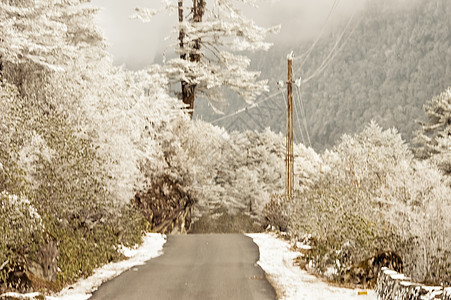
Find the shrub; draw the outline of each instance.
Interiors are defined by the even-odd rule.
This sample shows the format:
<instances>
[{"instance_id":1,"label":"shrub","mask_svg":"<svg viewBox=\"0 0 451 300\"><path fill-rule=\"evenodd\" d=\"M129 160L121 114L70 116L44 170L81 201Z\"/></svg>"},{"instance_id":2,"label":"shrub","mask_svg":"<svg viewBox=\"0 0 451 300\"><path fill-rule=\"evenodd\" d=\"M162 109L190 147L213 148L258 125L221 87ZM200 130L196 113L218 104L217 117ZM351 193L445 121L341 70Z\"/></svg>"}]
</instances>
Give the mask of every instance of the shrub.
<instances>
[{"instance_id":1,"label":"shrub","mask_svg":"<svg viewBox=\"0 0 451 300\"><path fill-rule=\"evenodd\" d=\"M2 233L0 236L0 290L9 288L18 289L22 289L27 282L20 282L24 279L15 275L25 272L27 261L29 257L35 255L43 244L44 228L41 217L36 210L26 198L12 195L5 191L0 194L0 228L2 228Z\"/></svg>"},{"instance_id":2,"label":"shrub","mask_svg":"<svg viewBox=\"0 0 451 300\"><path fill-rule=\"evenodd\" d=\"M383 130L373 122L364 131L354 136L344 136L341 143L335 147L334 151L326 151L322 158L324 165L324 173L312 184L307 188L297 192L291 201L284 201L290 205L291 217L288 225L291 235L299 239L310 234L314 246L308 258L317 273L330 272L331 268L338 277L351 267L381 252L392 251L402 258L405 272L415 280L433 282L438 284L451 281L451 263L449 254L451 250L451 204L448 199L451 191L437 168L426 162L419 162L413 159L413 155L395 130ZM277 220L286 216L286 210L276 206L274 201L274 209L265 211L275 225Z\"/></svg>"},{"instance_id":3,"label":"shrub","mask_svg":"<svg viewBox=\"0 0 451 300\"><path fill-rule=\"evenodd\" d=\"M131 245L139 242L146 225L143 219L134 206L114 203L113 198L105 186L102 164L104 163L90 140L77 133L67 121L65 117L56 110L48 110L38 102L26 100L17 94L13 86L3 83L1 91L1 114L2 122L0 140L0 182L2 207L0 222L5 229L0 237L2 241L0 248L1 288L30 289L40 278L35 278L43 267L45 260L43 256L47 248L55 248L52 255L57 255L58 271L56 284L38 283L41 288L57 288L62 284L90 274L94 268L121 257L117 250L118 244ZM10 274L25 274L18 279ZM22 281L21 286L16 283Z\"/></svg>"},{"instance_id":4,"label":"shrub","mask_svg":"<svg viewBox=\"0 0 451 300\"><path fill-rule=\"evenodd\" d=\"M269 225L271 226L275 226L278 230L283 231L287 231L289 226L290 218L291 213L290 212L291 206L288 197L282 194L272 194L269 202L265 206L263 210L263 215L265 218L265 223L263 224L265 227Z\"/></svg>"}]
</instances>

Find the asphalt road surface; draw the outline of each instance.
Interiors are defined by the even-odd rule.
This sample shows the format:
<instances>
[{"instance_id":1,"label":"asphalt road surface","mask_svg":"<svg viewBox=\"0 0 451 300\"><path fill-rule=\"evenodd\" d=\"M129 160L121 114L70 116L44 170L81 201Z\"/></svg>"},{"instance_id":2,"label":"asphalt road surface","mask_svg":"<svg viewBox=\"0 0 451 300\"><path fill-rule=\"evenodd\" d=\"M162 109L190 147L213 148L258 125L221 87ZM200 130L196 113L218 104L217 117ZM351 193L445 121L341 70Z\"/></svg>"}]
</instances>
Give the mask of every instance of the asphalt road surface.
<instances>
[{"instance_id":1,"label":"asphalt road surface","mask_svg":"<svg viewBox=\"0 0 451 300\"><path fill-rule=\"evenodd\" d=\"M258 248L249 237L238 234L210 234L208 235L186 235L168 236L168 240L164 247L164 254L149 261L144 265L133 268L114 279L102 285L93 295L90 299L109 299L145 299L172 300L193 299L197 300L210 299L225 299L229 300L248 299L264 300L269 299L276 300L276 294L274 289L266 279L264 272L256 263L260 257Z\"/></svg>"}]
</instances>

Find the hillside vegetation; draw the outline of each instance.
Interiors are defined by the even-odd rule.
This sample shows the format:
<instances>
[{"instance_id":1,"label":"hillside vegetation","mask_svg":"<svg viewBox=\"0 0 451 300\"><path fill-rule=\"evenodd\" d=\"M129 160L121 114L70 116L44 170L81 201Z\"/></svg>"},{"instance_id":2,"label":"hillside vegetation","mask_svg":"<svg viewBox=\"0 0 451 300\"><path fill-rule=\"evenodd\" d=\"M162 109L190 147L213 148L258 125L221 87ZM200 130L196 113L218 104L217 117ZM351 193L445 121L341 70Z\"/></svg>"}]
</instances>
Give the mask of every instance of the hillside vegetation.
<instances>
[{"instance_id":1,"label":"hillside vegetation","mask_svg":"<svg viewBox=\"0 0 451 300\"><path fill-rule=\"evenodd\" d=\"M302 96L305 106L306 123L315 150L322 150L333 145L343 133L355 133L373 119L385 128L396 127L404 139L410 141L416 128L416 121L423 118L422 107L426 101L446 89L451 81L451 23L448 18L451 13L451 3L446 0L429 1L422 0L411 2L404 8L397 5L392 1L370 1L362 14L355 16L349 27L345 30L347 20L322 37L300 70L305 54L314 41L296 43L296 33L292 34L294 42L287 45L278 45L267 53L251 54L254 68L262 71L262 77L270 80L272 92L277 91L276 81L286 80L287 66L286 56L292 49L297 57L294 62L295 77L308 78L318 69L327 57L344 31L345 35L338 47L344 44L329 65L317 76L302 85ZM216 123L230 130L262 129L269 126L276 132L285 132L285 108L282 95L260 105L261 111L254 109ZM217 119L207 107L200 105L197 113L205 120ZM242 101L233 100L231 105L225 109L226 115L246 105ZM295 133L298 142L303 142L298 124ZM297 103L299 116L301 116L299 103ZM304 131L304 142L308 142ZM353 32L348 40L346 36Z\"/></svg>"},{"instance_id":2,"label":"hillside vegetation","mask_svg":"<svg viewBox=\"0 0 451 300\"><path fill-rule=\"evenodd\" d=\"M287 233L295 240L309 243L313 248L300 258L301 266L314 273L345 284L369 286L374 285L378 272L383 265L377 261L377 257L395 255L396 265L384 265L398 268L416 281L448 286L451 282L451 218L449 213L451 208L451 188L445 170L440 170L434 159L423 161L416 160L397 130L384 130L374 123L370 123L363 131L354 135L343 135L340 142L331 150L326 150L319 160L320 171L311 182L303 182L302 188L296 190L294 197L290 199L282 195L274 195L263 211L270 224ZM435 156L449 158L450 147ZM303 164L304 171L310 167ZM446 139L449 145L451 134ZM449 104L451 98L446 98Z\"/></svg>"},{"instance_id":3,"label":"hillside vegetation","mask_svg":"<svg viewBox=\"0 0 451 300\"><path fill-rule=\"evenodd\" d=\"M284 127L284 108L266 116L264 125L248 111L240 121L250 123L228 123L229 128L247 129L252 121L260 130L229 131L201 120L192 121L184 112L182 102L168 94L171 84L161 65L135 72L114 66L103 37L94 23L95 9L83 0L64 2L19 0L0 3L0 186L0 291L41 291L56 290L92 273L96 267L123 258L120 248L137 244L146 230L171 233L175 231L220 232L256 231L270 225L289 232L293 237L310 241L314 249L305 259L313 271L323 275L332 269L333 279L342 279L352 265L380 250L395 251L402 259L408 274L417 279L449 284L451 280L450 241L451 233L450 182L451 94L449 86L449 3L445 1L421 2L415 8L387 14L380 5L369 9L353 36L328 69L303 87L309 126L314 145L321 149L347 131L333 149L320 154L298 142L295 146L295 198L283 197L285 140L283 135L273 131ZM336 36L334 32L317 47L305 67L307 74L320 64ZM279 49L280 65L261 64L279 81L284 71L286 52ZM393 124L405 135L417 131L416 157L397 129L382 129ZM413 118L423 116L426 122L416 127ZM430 99L424 114L420 107ZM306 44L296 52L305 52Z\"/></svg>"},{"instance_id":4,"label":"hillside vegetation","mask_svg":"<svg viewBox=\"0 0 451 300\"><path fill-rule=\"evenodd\" d=\"M24 1L0 2L1 35L0 44L0 228L0 294L6 291L57 290L81 277L87 277L97 267L122 258L121 245L130 246L140 242L142 234L149 229L168 233L183 229L171 227L177 213L185 218L177 225L190 230L192 210L194 220L211 211L223 211L226 215L240 212L244 223L254 228L261 229L259 217L267 195L280 188L283 137L270 131L260 134L252 132L229 134L224 130L201 121L193 122L183 111L183 103L169 95L169 81L160 65L136 72L114 66L103 37L93 20L97 10L84 1L56 2ZM240 222L234 231L241 230Z\"/></svg>"}]
</instances>

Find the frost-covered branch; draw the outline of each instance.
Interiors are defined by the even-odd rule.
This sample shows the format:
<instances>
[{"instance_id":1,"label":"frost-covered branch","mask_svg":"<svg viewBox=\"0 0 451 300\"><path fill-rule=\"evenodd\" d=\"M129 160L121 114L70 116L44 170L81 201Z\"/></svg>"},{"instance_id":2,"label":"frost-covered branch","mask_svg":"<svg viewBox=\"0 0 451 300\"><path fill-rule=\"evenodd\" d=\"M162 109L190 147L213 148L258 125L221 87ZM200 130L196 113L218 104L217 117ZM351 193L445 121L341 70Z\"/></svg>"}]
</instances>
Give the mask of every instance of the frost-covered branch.
<instances>
[{"instance_id":1,"label":"frost-covered branch","mask_svg":"<svg viewBox=\"0 0 451 300\"><path fill-rule=\"evenodd\" d=\"M267 34L277 32L280 27L264 28L257 25L251 20L247 19L235 8L235 4L246 4L255 6L257 1L249 0L228 0L214 1L209 7L204 0L197 0L193 2L193 8L187 8L183 5L183 1L166 1L160 10L167 10L178 11L179 21L174 27L179 42L175 50L180 58L169 60L166 64L166 72L169 78L182 81L183 102L187 103L185 97L201 96L207 98L210 103L225 101L221 91L225 86L236 92L248 102L254 101L258 95L268 90L267 81L258 80L259 72L249 71L250 60L246 57L235 52L268 50L272 44L265 41ZM135 17L148 21L158 10L152 10L138 8Z\"/></svg>"},{"instance_id":2,"label":"frost-covered branch","mask_svg":"<svg viewBox=\"0 0 451 300\"><path fill-rule=\"evenodd\" d=\"M421 122L420 124L421 128L417 131L415 140L414 141L418 146L415 150L415 154L422 159L430 159L435 162L443 172L451 177L451 88L448 88L447 90L432 99L423 107L428 119L427 122Z\"/></svg>"},{"instance_id":3,"label":"frost-covered branch","mask_svg":"<svg viewBox=\"0 0 451 300\"><path fill-rule=\"evenodd\" d=\"M15 64L29 60L50 70L59 71L74 60L81 62L96 59L105 54L98 55L106 49L103 37L98 30L89 24L97 10L85 1L78 0L74 1L64 1L52 0L50 1L39 1L15 5L14 2L0 2L0 18L3 20L0 27L0 51L2 60ZM78 50L89 49L81 56Z\"/></svg>"}]
</instances>

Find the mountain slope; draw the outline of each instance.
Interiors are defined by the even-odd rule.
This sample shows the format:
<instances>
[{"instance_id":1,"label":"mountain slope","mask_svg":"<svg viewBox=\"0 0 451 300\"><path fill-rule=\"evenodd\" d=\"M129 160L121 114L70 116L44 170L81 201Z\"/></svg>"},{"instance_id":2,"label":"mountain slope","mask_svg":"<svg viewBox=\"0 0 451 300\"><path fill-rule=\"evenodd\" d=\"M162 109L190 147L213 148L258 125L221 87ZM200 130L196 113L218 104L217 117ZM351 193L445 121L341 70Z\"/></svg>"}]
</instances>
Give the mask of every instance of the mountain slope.
<instances>
[{"instance_id":1,"label":"mountain slope","mask_svg":"<svg viewBox=\"0 0 451 300\"><path fill-rule=\"evenodd\" d=\"M294 76L307 78L317 70L329 54L341 34L346 32L342 42L346 40L346 36L354 30L352 35L324 71L302 86L302 96L305 106L307 127L315 149L320 150L332 145L344 133L355 133L373 119L384 127L397 127L405 140L410 141L413 131L417 129L416 121L424 116L422 107L425 102L448 87L451 83L451 23L449 19L451 12L451 3L446 0L429 1L421 0L408 8L393 8L389 2L370 2L361 16L356 16L350 26L345 30L347 21L320 40L300 71L302 59L294 60ZM253 109L217 123L229 129L260 129L268 126L275 131L285 131L285 107L281 95L265 103L258 109ZM294 43L290 45L280 45L266 53L253 54L253 68L262 70L262 78L269 78L273 93L278 90L275 82L286 79L286 54L295 49L294 53L299 56L306 53L312 42ZM196 114L206 120L218 119L206 107L199 104ZM225 114L232 113L246 104L233 98ZM295 119L297 142L303 141L299 127L304 127L302 120L298 123ZM300 104L296 103L300 117ZM264 114L265 106L270 115ZM304 130L304 141L308 143Z\"/></svg>"}]
</instances>

